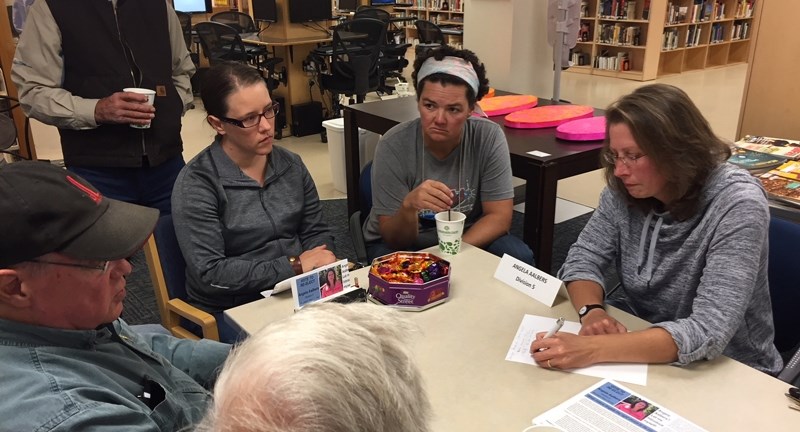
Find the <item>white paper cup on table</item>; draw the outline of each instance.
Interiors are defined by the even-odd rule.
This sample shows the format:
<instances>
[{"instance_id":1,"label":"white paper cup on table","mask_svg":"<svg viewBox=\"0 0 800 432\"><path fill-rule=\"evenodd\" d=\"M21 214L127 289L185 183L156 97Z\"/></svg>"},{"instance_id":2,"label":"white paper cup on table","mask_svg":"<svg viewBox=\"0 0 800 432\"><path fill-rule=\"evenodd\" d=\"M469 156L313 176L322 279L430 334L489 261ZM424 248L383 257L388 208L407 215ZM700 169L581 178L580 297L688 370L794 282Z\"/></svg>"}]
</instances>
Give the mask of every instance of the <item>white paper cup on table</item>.
<instances>
[{"instance_id":1,"label":"white paper cup on table","mask_svg":"<svg viewBox=\"0 0 800 432\"><path fill-rule=\"evenodd\" d=\"M456 211L443 211L435 215L439 248L442 253L450 255L456 255L460 250L462 237L466 216L464 213Z\"/></svg>"},{"instance_id":2,"label":"white paper cup on table","mask_svg":"<svg viewBox=\"0 0 800 432\"><path fill-rule=\"evenodd\" d=\"M142 88L124 88L123 91L145 95L148 97L146 104L153 105L156 92L154 90ZM130 124L131 127L141 129L146 129L151 127L149 123L145 125Z\"/></svg>"}]
</instances>

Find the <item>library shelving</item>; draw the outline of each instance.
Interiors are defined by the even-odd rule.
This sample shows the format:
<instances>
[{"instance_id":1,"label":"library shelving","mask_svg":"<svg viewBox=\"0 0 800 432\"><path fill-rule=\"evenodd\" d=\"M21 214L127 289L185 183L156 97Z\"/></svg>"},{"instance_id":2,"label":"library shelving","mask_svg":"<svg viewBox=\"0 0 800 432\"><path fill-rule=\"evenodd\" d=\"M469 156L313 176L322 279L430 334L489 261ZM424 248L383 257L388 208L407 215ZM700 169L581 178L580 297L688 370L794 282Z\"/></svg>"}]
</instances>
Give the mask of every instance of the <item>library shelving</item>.
<instances>
[{"instance_id":1,"label":"library shelving","mask_svg":"<svg viewBox=\"0 0 800 432\"><path fill-rule=\"evenodd\" d=\"M463 41L464 5L465 0L408 0L410 6L404 7L395 6L393 11L401 16L414 17L418 19L428 20L440 26L444 33L445 41L449 44L460 47ZM413 21L404 23L406 40L410 41L418 36L416 34L416 29Z\"/></svg>"},{"instance_id":2,"label":"library shelving","mask_svg":"<svg viewBox=\"0 0 800 432\"><path fill-rule=\"evenodd\" d=\"M757 0L583 0L581 6L579 41L572 51L571 59L575 65L569 68L568 72L600 75L644 81L666 75L713 67L718 67L748 62L755 9L758 5Z\"/></svg>"}]
</instances>

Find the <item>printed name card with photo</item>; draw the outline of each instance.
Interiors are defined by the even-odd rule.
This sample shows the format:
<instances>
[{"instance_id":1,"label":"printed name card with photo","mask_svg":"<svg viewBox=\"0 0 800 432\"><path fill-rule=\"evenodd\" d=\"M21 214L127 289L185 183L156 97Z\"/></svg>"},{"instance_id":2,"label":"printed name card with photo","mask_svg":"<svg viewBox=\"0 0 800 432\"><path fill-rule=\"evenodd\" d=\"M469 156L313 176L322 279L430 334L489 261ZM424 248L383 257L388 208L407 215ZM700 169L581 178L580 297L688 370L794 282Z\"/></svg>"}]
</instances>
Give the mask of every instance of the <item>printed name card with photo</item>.
<instances>
[{"instance_id":1,"label":"printed name card with photo","mask_svg":"<svg viewBox=\"0 0 800 432\"><path fill-rule=\"evenodd\" d=\"M562 281L551 275L506 254L502 258L494 274L494 278L503 282L517 290L546 305L552 307L556 297L559 293L566 298L567 296L565 285Z\"/></svg>"},{"instance_id":2,"label":"printed name card with photo","mask_svg":"<svg viewBox=\"0 0 800 432\"><path fill-rule=\"evenodd\" d=\"M341 260L332 264L309 271L294 278L290 281L295 311L311 303L322 301L327 301L349 292L357 288L352 285L347 263L347 260Z\"/></svg>"}]
</instances>

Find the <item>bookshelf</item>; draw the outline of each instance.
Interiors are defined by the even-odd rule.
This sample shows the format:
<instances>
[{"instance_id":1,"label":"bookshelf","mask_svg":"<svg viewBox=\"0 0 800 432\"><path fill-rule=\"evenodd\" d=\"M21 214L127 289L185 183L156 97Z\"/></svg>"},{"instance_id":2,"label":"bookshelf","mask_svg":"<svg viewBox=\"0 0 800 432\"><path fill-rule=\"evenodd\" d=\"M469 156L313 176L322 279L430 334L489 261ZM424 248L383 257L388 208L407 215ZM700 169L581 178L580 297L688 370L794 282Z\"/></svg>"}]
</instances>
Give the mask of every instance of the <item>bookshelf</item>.
<instances>
[{"instance_id":1,"label":"bookshelf","mask_svg":"<svg viewBox=\"0 0 800 432\"><path fill-rule=\"evenodd\" d=\"M405 7L394 6L394 12L401 16L412 17L430 21L440 26L444 32L445 41L450 45L461 48L463 41L464 7L465 0L409 0L406 2L412 6ZM406 41L410 41L415 38L417 32L413 21L409 21L404 23ZM460 30L460 34L451 34L456 32Z\"/></svg>"},{"instance_id":2,"label":"bookshelf","mask_svg":"<svg viewBox=\"0 0 800 432\"><path fill-rule=\"evenodd\" d=\"M719 67L747 62L749 58L754 16L758 1L754 0L583 0L581 6L579 41L572 51L572 61L579 65L568 68L568 72L590 74L644 81L667 75L713 67Z\"/></svg>"}]
</instances>

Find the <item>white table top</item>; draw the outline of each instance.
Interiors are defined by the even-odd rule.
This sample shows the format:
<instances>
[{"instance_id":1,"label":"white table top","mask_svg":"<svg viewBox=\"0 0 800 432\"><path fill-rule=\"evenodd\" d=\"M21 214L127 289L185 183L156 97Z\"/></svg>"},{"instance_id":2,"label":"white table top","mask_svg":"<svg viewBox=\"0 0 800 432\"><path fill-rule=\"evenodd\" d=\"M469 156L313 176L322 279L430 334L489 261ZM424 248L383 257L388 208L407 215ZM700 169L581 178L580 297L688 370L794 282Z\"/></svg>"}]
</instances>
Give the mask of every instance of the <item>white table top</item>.
<instances>
[{"instance_id":1,"label":"white table top","mask_svg":"<svg viewBox=\"0 0 800 432\"><path fill-rule=\"evenodd\" d=\"M529 314L554 317L563 316L568 320L577 321L577 314L566 299L558 298L552 309L492 278L500 259L466 243L458 255L449 259L452 264L450 301L423 312L408 312L410 318L422 327L423 334L415 346L418 364L422 371L434 412L432 431L520 431L531 424L531 419L596 383L598 378L547 369L506 361L505 356L524 315ZM785 395L789 385L724 356L709 362L697 362L688 367L650 365L647 386L620 383L710 431L796 431L800 418L800 412L790 410ZM291 315L293 306L289 291L225 311L226 317L251 333L269 323ZM611 314L632 329L641 329L648 323L618 310L611 310ZM366 286L368 268L350 273Z\"/></svg>"}]
</instances>

